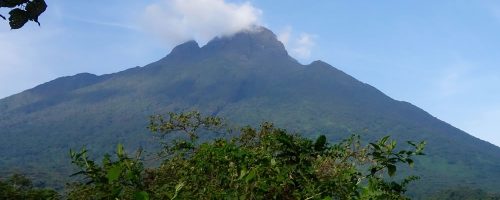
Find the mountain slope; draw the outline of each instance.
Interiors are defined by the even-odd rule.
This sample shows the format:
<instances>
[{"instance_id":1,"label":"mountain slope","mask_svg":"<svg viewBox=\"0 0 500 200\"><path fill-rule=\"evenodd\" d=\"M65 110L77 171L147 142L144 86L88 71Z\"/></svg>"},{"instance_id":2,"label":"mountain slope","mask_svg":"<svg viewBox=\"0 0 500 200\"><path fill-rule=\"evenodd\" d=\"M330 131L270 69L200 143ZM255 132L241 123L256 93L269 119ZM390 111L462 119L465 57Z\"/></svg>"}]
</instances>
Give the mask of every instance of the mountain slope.
<instances>
[{"instance_id":1,"label":"mountain slope","mask_svg":"<svg viewBox=\"0 0 500 200\"><path fill-rule=\"evenodd\" d=\"M15 169L32 172L34 176L46 180L63 178L71 172L67 157L68 148L78 148L84 145L97 152L111 152L115 143L121 142L131 147L144 146L149 147L152 143L146 129L149 115L170 111L199 110L204 113L223 116L239 124L256 124L265 120L273 121L279 126L313 137L320 134L327 134L333 141L355 133L361 134L364 139L370 140L390 134L401 142L408 140L427 140L427 157L417 161L414 173L421 175L422 179L417 187L420 194L456 185L466 185L492 190L500 188L500 148L475 138L408 103L394 100L371 86L361 82L322 61L317 61L307 65L302 65L288 55L284 47L272 32L264 28L252 31L244 31L230 37L217 38L200 48L196 42L191 41L178 46L166 57L147 66L134 68L113 74L98 76L90 74L82 74L60 78L7 98L0 100L0 165L1 173L7 173Z\"/></svg>"}]
</instances>

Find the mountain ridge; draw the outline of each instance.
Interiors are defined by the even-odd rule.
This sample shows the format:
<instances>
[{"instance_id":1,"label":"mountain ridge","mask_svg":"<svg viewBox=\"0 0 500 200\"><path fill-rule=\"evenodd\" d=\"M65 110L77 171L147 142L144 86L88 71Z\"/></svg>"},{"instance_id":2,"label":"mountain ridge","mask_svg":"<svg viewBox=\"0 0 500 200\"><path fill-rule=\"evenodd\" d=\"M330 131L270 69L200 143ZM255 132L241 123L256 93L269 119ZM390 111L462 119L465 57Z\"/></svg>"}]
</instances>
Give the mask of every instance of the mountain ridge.
<instances>
[{"instance_id":1,"label":"mountain ridge","mask_svg":"<svg viewBox=\"0 0 500 200\"><path fill-rule=\"evenodd\" d=\"M169 111L183 111L197 109L204 113L221 115L240 125L256 125L265 120L273 121L279 126L313 137L326 133L331 140L337 140L355 133L361 134L364 139L372 140L391 133L394 138L401 142L408 140L426 140L429 144L427 157L416 162L416 168L410 172L423 176L418 192L424 193L460 183L491 190L500 185L497 180L500 176L500 148L474 137L442 121L408 102L394 100L376 88L360 81L323 61L315 61L304 66L288 55L283 45L269 29L262 30L241 32L231 36L216 38L202 47L192 40L173 48L167 56L146 66L128 69L120 72L98 76L86 73L59 78L23 92L0 100L0 136L5 139L0 142L0 157L8 159L0 160L0 169L20 168L31 170L42 179L47 179L48 170L61 168L69 174L71 167L62 165L68 160L63 155L71 148L78 148L86 144L97 153L113 151L113 144L120 142L130 147L151 146L146 129L148 116ZM65 174L58 174L55 178L62 178ZM44 163L41 167L36 163Z\"/></svg>"}]
</instances>

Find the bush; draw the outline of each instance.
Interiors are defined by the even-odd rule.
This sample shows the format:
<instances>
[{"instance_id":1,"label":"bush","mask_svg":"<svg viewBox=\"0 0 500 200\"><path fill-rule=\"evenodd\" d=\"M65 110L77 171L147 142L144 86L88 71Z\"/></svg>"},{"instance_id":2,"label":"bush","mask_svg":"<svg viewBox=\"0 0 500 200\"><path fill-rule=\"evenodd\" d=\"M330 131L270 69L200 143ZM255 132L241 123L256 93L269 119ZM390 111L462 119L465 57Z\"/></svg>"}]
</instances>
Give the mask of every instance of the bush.
<instances>
[{"instance_id":1,"label":"bush","mask_svg":"<svg viewBox=\"0 0 500 200\"><path fill-rule=\"evenodd\" d=\"M56 200L61 198L56 191L49 189L42 189L34 187L31 180L25 176L20 174L15 174L5 180L0 180L0 199L19 200Z\"/></svg>"},{"instance_id":2,"label":"bush","mask_svg":"<svg viewBox=\"0 0 500 200\"><path fill-rule=\"evenodd\" d=\"M326 136L321 136L315 141L290 133L283 129L276 128L270 123L263 123L259 129L245 127L235 131L225 128L221 119L214 117L203 117L197 111L187 113L171 113L166 116L155 116L151 118L150 129L159 140L163 147L158 156L163 161L159 167L144 170L140 150L135 157L129 157L120 144L117 149L114 161L109 155L105 157L100 165L90 159L84 149L79 152L71 152L73 163L82 170L75 174L83 176L88 182L74 184L68 195L70 199L255 199L408 199L405 195L408 183L417 179L414 175L395 182L394 177L400 164L412 165L414 156L423 154L424 142L416 144L410 141L411 150L396 150L396 142L386 137L367 145L362 145L358 136L353 136L337 144L328 144ZM226 137L203 142L198 141L199 135L215 131L224 133Z\"/></svg>"}]
</instances>

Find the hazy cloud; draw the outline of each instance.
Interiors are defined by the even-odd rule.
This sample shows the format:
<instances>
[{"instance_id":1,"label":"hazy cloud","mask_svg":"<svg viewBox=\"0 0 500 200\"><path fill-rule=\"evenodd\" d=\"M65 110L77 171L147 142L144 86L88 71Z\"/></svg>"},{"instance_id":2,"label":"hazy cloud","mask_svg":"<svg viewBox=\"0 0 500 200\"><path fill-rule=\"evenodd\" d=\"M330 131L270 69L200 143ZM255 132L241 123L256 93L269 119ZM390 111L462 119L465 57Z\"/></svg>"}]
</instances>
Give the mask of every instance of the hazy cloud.
<instances>
[{"instance_id":1,"label":"hazy cloud","mask_svg":"<svg viewBox=\"0 0 500 200\"><path fill-rule=\"evenodd\" d=\"M459 71L452 71L454 72L449 72L443 75L440 79L438 83L439 88L441 92L440 95L443 96L450 96L459 93L462 88L460 86L462 82L462 73Z\"/></svg>"},{"instance_id":2,"label":"hazy cloud","mask_svg":"<svg viewBox=\"0 0 500 200\"><path fill-rule=\"evenodd\" d=\"M101 26L105 26L117 28L133 30L136 31L141 29L133 25L126 23L117 22L107 21L96 20L85 18L78 17L69 15L65 16L63 16L67 19L85 23Z\"/></svg>"},{"instance_id":3,"label":"hazy cloud","mask_svg":"<svg viewBox=\"0 0 500 200\"><path fill-rule=\"evenodd\" d=\"M193 39L198 41L199 43L204 44L216 36L221 36L230 35L242 30L247 29L259 23L262 12L260 9L256 8L249 2L239 3L229 3L222 0L164 0L147 6L143 13L142 22L146 30L158 35L169 45L175 45L182 42Z\"/></svg>"},{"instance_id":4,"label":"hazy cloud","mask_svg":"<svg viewBox=\"0 0 500 200\"><path fill-rule=\"evenodd\" d=\"M475 85L475 80L470 78L469 74L474 73L474 64L473 64L460 60L450 65L450 67L444 68L437 80L437 95L441 97L452 97L457 95L461 95L469 92Z\"/></svg>"},{"instance_id":5,"label":"hazy cloud","mask_svg":"<svg viewBox=\"0 0 500 200\"><path fill-rule=\"evenodd\" d=\"M52 31L39 31L38 34L30 34L34 31L29 30L30 27L26 27L24 31L0 31L0 85L0 98L4 97L34 86L40 83L51 74L48 70L43 70L42 67L44 65L43 58L47 54L48 48L41 45L42 41L53 36L55 33Z\"/></svg>"},{"instance_id":6,"label":"hazy cloud","mask_svg":"<svg viewBox=\"0 0 500 200\"><path fill-rule=\"evenodd\" d=\"M312 34L306 33L302 33L297 36L294 35L293 32L292 28L289 26L282 31L278 34L278 38L286 47L291 55L299 59L309 59L311 56L312 50L315 46L315 39L317 36Z\"/></svg>"},{"instance_id":7,"label":"hazy cloud","mask_svg":"<svg viewBox=\"0 0 500 200\"><path fill-rule=\"evenodd\" d=\"M315 36L310 34L304 33L302 33L297 40L295 44L297 45L291 49L294 54L301 58L309 58L311 55L312 48L315 46L314 37Z\"/></svg>"},{"instance_id":8,"label":"hazy cloud","mask_svg":"<svg viewBox=\"0 0 500 200\"><path fill-rule=\"evenodd\" d=\"M285 46L288 46L289 44L290 39L292 32L292 28L289 26L287 26L284 30L279 33L277 37L278 37L278 40L282 42Z\"/></svg>"}]
</instances>

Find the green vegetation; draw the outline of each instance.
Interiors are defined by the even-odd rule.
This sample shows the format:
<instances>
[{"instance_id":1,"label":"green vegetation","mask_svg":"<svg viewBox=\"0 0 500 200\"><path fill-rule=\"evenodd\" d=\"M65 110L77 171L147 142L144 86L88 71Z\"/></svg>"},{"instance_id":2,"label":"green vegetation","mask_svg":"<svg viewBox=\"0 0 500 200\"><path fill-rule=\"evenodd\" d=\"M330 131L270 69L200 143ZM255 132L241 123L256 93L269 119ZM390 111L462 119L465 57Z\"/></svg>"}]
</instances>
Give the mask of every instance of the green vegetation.
<instances>
[{"instance_id":1,"label":"green vegetation","mask_svg":"<svg viewBox=\"0 0 500 200\"><path fill-rule=\"evenodd\" d=\"M44 0L0 0L0 8L8 8L12 9L9 12L10 17L8 18L9 24L12 29L17 29L21 28L29 21L35 22L40 26L38 19L41 14L46 11L47 5ZM0 14L0 18L7 20L4 16Z\"/></svg>"},{"instance_id":2,"label":"green vegetation","mask_svg":"<svg viewBox=\"0 0 500 200\"><path fill-rule=\"evenodd\" d=\"M456 199L463 200L500 200L500 194L496 194L490 193L480 189L472 189L468 187L456 187L458 188L449 189L441 191L434 195L429 198L431 200L458 200Z\"/></svg>"},{"instance_id":3,"label":"green vegetation","mask_svg":"<svg viewBox=\"0 0 500 200\"><path fill-rule=\"evenodd\" d=\"M23 175L15 174L5 180L0 180L0 199L7 200L7 199L12 200L46 200L59 199L60 197L58 193L55 190L34 188L32 183L30 179L29 179Z\"/></svg>"},{"instance_id":4,"label":"green vegetation","mask_svg":"<svg viewBox=\"0 0 500 200\"><path fill-rule=\"evenodd\" d=\"M106 155L100 164L90 159L86 149L71 153L72 161L82 170L74 174L82 176L86 182L73 184L67 196L71 199L285 199L406 199L405 193L409 182L418 179L413 176L406 177L399 182L392 180L397 170L398 163L412 165L414 155L422 155L424 143L416 144L409 142L413 150L396 150L396 143L387 137L366 146L360 144L359 138L353 137L337 144L327 144L325 136L320 136L315 142L297 135L289 134L285 130L276 128L271 123L263 123L259 129L246 127L237 132L225 130L225 132L236 137L222 138L199 143L198 138L203 131L220 130L222 124L220 118L210 117L203 117L197 112L175 114L170 112L167 119L161 116L153 117L150 128L160 138L171 135L176 135L176 139L162 140L163 151L159 155L162 160L160 167L144 170L141 151L132 157L128 156L122 145L118 145L114 157Z\"/></svg>"},{"instance_id":5,"label":"green vegetation","mask_svg":"<svg viewBox=\"0 0 500 200\"><path fill-rule=\"evenodd\" d=\"M219 117L203 116L198 112L187 113L170 113L166 116L152 116L149 128L162 147L160 152L145 156L142 149L138 150L134 156L129 156L121 144L117 145L114 155L104 155L101 162L96 162L90 157L86 148L79 151L70 151L72 163L81 170L71 175L82 178L68 185L65 196L61 196L54 190L33 188L32 181L21 175L15 175L0 184L0 199L24 200L63 199L93 200L98 199L132 199L137 200L160 199L409 199L405 194L409 183L419 178L412 176L395 178L396 173L403 163L413 167L413 156L423 155L424 143L407 142L411 148L407 150L396 148L396 142L386 137L367 145L362 145L358 136L353 136L336 144L329 144L325 136L321 135L314 141L275 127L270 123L263 123L258 130L249 126L237 129L229 128ZM224 136L214 140L200 141L200 135L216 131ZM161 161L158 167L146 168L144 162L152 158Z\"/></svg>"},{"instance_id":6,"label":"green vegetation","mask_svg":"<svg viewBox=\"0 0 500 200\"><path fill-rule=\"evenodd\" d=\"M320 60L304 66L288 56L283 46L269 30L260 32L240 33L230 38L219 38L202 47L191 41L177 47L166 57L149 65L102 76L83 74L60 78L4 99L0 101L0 178L16 172L28 172L36 187L51 187L63 191L64 183L72 181L67 176L75 171L67 155L68 149L79 149L85 144L92 159L111 151L120 143L128 150L143 147L146 152L155 152L161 149L157 142L147 136L148 115L170 111L199 110L203 113L225 117L235 126L250 125L257 128L263 121L271 121L278 127L286 127L288 131L300 133L304 138L314 140L324 133L329 143L335 144L355 133L363 138L362 145L389 135L400 144L406 141L427 141L426 156L414 158L415 169L397 168L401 176L416 175L422 178L411 184L408 194L415 198L424 197L444 189L462 186L492 191L498 190L498 181L500 177L500 148L466 134L409 103L393 100L371 86L361 82ZM215 131L199 134L199 141L212 141L223 136Z\"/></svg>"},{"instance_id":7,"label":"green vegetation","mask_svg":"<svg viewBox=\"0 0 500 200\"><path fill-rule=\"evenodd\" d=\"M385 136L375 142L363 145L357 135L331 145L323 134L314 141L276 127L270 123L262 123L258 129L248 126L241 128L230 128L221 118L210 116L202 116L198 111L186 113L170 113L165 116L159 115L151 117L149 127L155 139L161 146L161 151L152 154L140 149L131 157L122 144L118 144L113 155L105 154L100 163L91 158L88 151L85 147L79 151L70 151L72 163L80 170L71 176L79 177L79 181L68 184L63 196L51 189L35 188L30 180L24 176L16 174L5 180L0 180L0 199L24 200L67 199L89 200L102 199L144 200L153 199L344 199L410 199L406 193L416 188L410 184L420 177L402 175L400 169L407 165L413 168L415 156L423 155L424 143L408 142L409 150L396 146L396 142ZM477 189L463 187L440 191L432 196L420 198L427 199L479 199L498 200L500 196ZM204 134L216 133L220 136L216 139L200 140ZM153 160L157 167L150 167Z\"/></svg>"}]
</instances>

